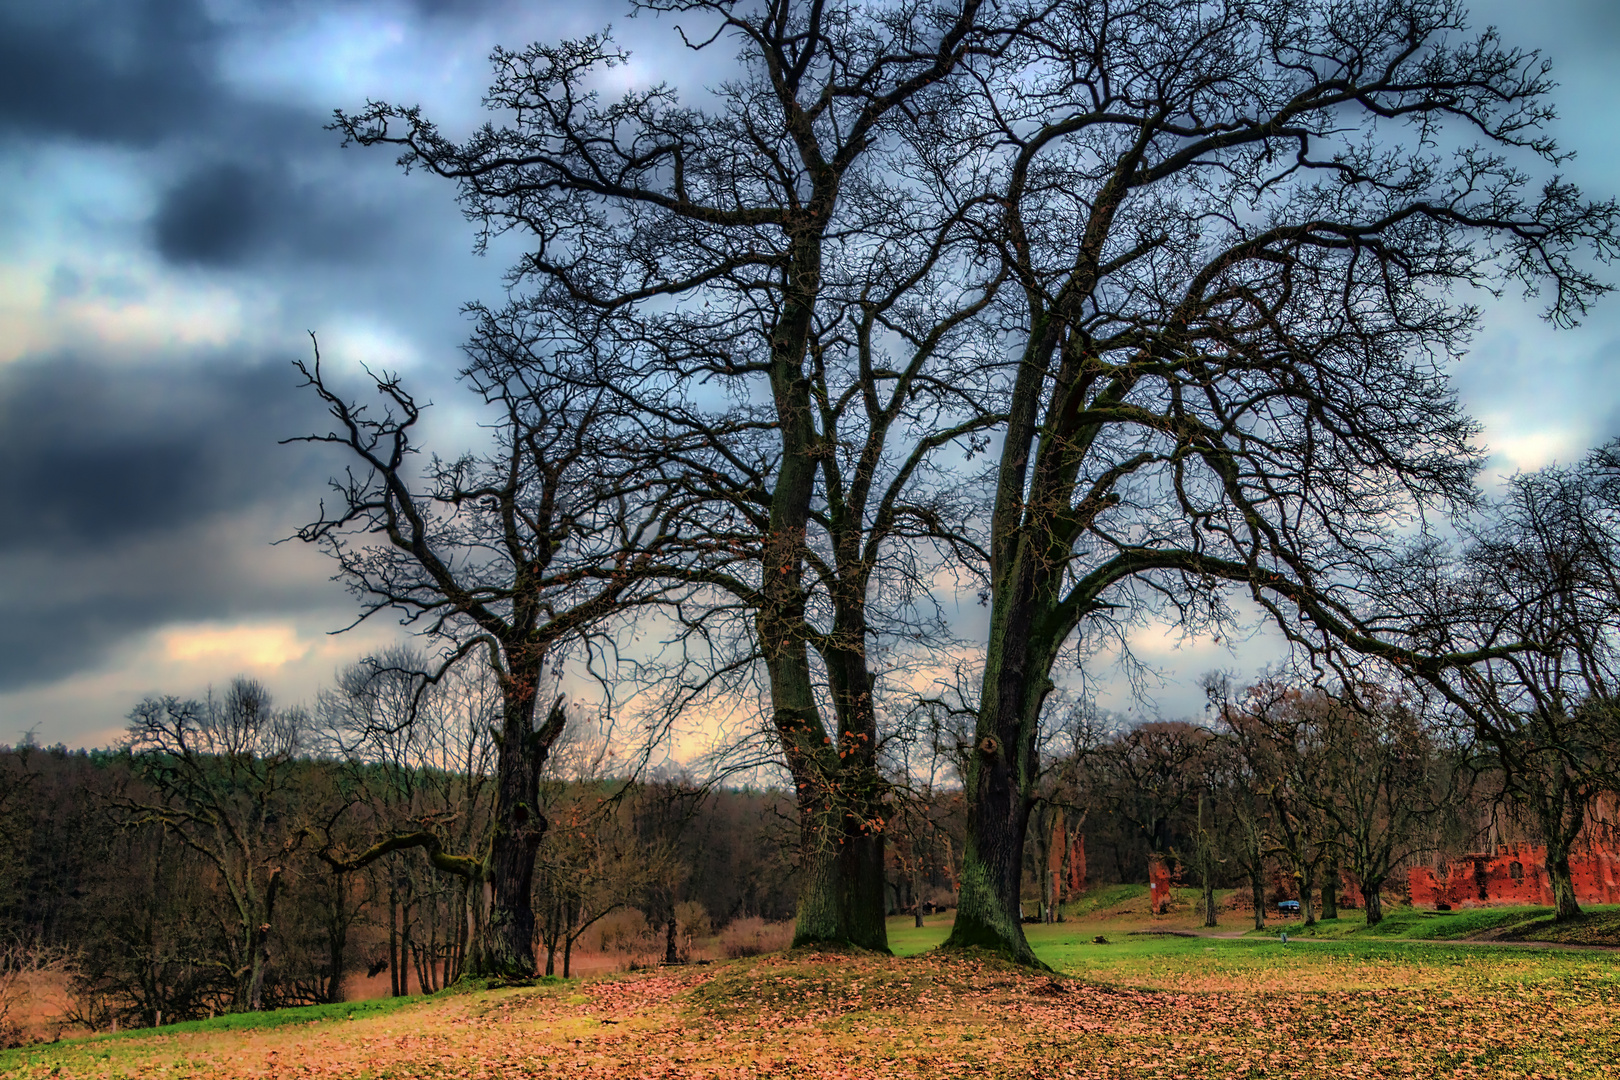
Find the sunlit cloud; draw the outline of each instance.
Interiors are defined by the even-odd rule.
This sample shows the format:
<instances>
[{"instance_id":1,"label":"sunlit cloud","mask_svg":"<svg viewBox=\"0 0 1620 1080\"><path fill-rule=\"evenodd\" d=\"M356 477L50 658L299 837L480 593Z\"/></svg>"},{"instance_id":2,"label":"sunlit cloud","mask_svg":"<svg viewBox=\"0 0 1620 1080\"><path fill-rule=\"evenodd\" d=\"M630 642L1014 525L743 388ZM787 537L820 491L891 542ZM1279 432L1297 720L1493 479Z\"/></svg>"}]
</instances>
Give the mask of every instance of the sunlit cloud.
<instances>
[{"instance_id":1,"label":"sunlit cloud","mask_svg":"<svg viewBox=\"0 0 1620 1080\"><path fill-rule=\"evenodd\" d=\"M210 665L276 669L307 656L312 646L301 640L296 630L288 623L231 626L212 624L171 628L161 632L160 637L165 658L185 662L207 661Z\"/></svg>"},{"instance_id":2,"label":"sunlit cloud","mask_svg":"<svg viewBox=\"0 0 1620 1080\"><path fill-rule=\"evenodd\" d=\"M1566 427L1553 430L1532 430L1517 432L1506 418L1501 418L1496 426L1497 434L1491 440L1492 462L1498 472L1530 471L1555 463L1569 463L1580 457L1589 446L1583 432Z\"/></svg>"}]
</instances>

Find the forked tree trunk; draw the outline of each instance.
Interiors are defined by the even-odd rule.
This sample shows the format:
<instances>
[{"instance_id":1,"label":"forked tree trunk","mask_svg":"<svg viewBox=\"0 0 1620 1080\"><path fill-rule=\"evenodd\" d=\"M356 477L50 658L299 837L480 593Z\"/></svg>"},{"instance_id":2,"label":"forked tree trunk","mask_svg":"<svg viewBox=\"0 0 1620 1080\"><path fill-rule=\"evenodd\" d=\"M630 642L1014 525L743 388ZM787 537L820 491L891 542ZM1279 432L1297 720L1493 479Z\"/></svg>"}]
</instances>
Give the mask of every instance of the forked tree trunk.
<instances>
[{"instance_id":1,"label":"forked tree trunk","mask_svg":"<svg viewBox=\"0 0 1620 1080\"><path fill-rule=\"evenodd\" d=\"M555 962L558 945L558 924L560 920L557 902L554 900L547 924L545 937L546 951L546 958L544 972L545 977L552 977L555 973Z\"/></svg>"},{"instance_id":2,"label":"forked tree trunk","mask_svg":"<svg viewBox=\"0 0 1620 1080\"><path fill-rule=\"evenodd\" d=\"M883 783L877 769L875 720L863 652L832 652L829 669L840 726L837 745L825 731L815 699L806 655L801 648L767 656L778 730L794 782L800 825L800 891L793 946L850 946L888 952L885 904ZM767 623L761 619L762 637Z\"/></svg>"},{"instance_id":3,"label":"forked tree trunk","mask_svg":"<svg viewBox=\"0 0 1620 1080\"><path fill-rule=\"evenodd\" d=\"M262 910L248 933L249 954L245 972L246 982L239 985L235 1007L240 1010L255 1012L262 1010L263 989L269 957L268 940L283 870L276 868L270 874L266 885Z\"/></svg>"},{"instance_id":4,"label":"forked tree trunk","mask_svg":"<svg viewBox=\"0 0 1620 1080\"><path fill-rule=\"evenodd\" d=\"M1036 616L1046 614L1034 600L1037 570L1026 563L1007 588L1017 595L998 595L993 607L983 691L973 746L968 748L966 778L967 824L958 912L945 948L988 948L1024 965L1046 967L1035 956L1022 930L1019 903L1024 863L1024 846L1037 772L1035 736L1042 703L1053 686L1046 676L1055 657L1050 633L1037 640L1032 631Z\"/></svg>"}]
</instances>

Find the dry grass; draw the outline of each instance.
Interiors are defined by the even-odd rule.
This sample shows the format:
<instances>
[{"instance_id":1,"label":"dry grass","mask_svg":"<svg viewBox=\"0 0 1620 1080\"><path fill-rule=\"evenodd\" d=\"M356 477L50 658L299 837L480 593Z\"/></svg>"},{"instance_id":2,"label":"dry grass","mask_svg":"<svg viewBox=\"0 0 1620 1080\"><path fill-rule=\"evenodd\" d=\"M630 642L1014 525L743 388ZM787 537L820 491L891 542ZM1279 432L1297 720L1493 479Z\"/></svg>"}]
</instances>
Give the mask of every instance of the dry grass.
<instances>
[{"instance_id":1,"label":"dry grass","mask_svg":"<svg viewBox=\"0 0 1620 1080\"><path fill-rule=\"evenodd\" d=\"M719 936L718 945L721 955L732 959L755 956L784 951L792 944L794 925L791 921L769 922L757 917L751 917L734 920L724 928Z\"/></svg>"}]
</instances>

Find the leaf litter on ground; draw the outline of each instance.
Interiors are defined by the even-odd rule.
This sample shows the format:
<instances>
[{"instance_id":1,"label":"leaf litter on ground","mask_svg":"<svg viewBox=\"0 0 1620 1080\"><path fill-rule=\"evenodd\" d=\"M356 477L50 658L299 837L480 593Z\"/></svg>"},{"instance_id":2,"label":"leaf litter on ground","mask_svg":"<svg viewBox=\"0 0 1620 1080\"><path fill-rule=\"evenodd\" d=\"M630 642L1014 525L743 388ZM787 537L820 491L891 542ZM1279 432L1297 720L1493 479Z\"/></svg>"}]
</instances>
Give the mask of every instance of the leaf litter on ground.
<instances>
[{"instance_id":1,"label":"leaf litter on ground","mask_svg":"<svg viewBox=\"0 0 1620 1080\"><path fill-rule=\"evenodd\" d=\"M672 1078L814 1077L895 1079L976 1076L1083 1080L1143 1080L1156 1077L1423 1078L1559 1080L1612 1077L1620 1052L1620 966L1608 956L1494 958L1456 949L1336 956L1231 952L1225 984L1218 970L1188 987L1176 954L1142 956L1135 972L1092 970L1082 979L1016 969L989 957L928 954L911 958L802 951L698 968L671 968L568 985L446 996L379 1017L244 1032L198 1033L38 1049L0 1062L21 1077L358 1078ZM1268 947L1230 942L1220 952Z\"/></svg>"}]
</instances>

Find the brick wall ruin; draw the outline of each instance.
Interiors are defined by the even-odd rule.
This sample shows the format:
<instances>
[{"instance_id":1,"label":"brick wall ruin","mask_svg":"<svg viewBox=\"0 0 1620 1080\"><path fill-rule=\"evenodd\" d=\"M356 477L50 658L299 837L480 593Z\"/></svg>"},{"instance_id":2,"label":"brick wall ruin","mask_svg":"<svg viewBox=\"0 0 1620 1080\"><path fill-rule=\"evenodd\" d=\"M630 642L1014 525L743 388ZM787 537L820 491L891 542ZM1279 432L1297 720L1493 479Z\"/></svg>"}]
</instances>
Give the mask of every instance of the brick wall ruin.
<instances>
[{"instance_id":1,"label":"brick wall ruin","mask_svg":"<svg viewBox=\"0 0 1620 1080\"><path fill-rule=\"evenodd\" d=\"M1545 847L1537 843L1498 844L1495 853L1472 853L1456 858L1436 869L1414 866L1407 874L1412 905L1431 908L1443 903L1455 908L1500 905L1554 905L1554 899L1546 865ZM1571 874L1577 901L1583 904L1620 903L1620 852L1615 845L1589 841L1578 846L1571 858Z\"/></svg>"},{"instance_id":2,"label":"brick wall ruin","mask_svg":"<svg viewBox=\"0 0 1620 1080\"><path fill-rule=\"evenodd\" d=\"M1161 915L1167 913L1171 898L1172 876L1170 865L1162 855L1154 854L1149 856L1148 866L1150 910L1153 915Z\"/></svg>"}]
</instances>

